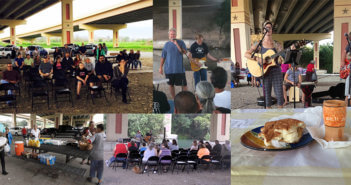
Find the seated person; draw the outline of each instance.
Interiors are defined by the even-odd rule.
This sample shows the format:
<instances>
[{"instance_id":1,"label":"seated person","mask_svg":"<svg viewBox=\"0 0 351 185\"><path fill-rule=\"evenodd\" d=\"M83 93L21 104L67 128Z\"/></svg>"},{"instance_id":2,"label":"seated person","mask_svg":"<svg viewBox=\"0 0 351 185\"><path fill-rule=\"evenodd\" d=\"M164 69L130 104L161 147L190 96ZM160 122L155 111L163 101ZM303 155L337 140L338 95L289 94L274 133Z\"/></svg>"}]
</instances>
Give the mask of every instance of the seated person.
<instances>
[{"instance_id":1,"label":"seated person","mask_svg":"<svg viewBox=\"0 0 351 185\"><path fill-rule=\"evenodd\" d=\"M39 68L40 65L42 60L41 59L39 55L38 56L37 55L35 59L34 57L34 66L35 68Z\"/></svg>"},{"instance_id":2,"label":"seated person","mask_svg":"<svg viewBox=\"0 0 351 185\"><path fill-rule=\"evenodd\" d=\"M100 57L99 55L99 60L95 65L95 72L99 80L99 86L101 86L101 83L104 82L109 81L112 77L113 73L112 64L105 60L105 58L102 54Z\"/></svg>"},{"instance_id":3,"label":"seated person","mask_svg":"<svg viewBox=\"0 0 351 185\"><path fill-rule=\"evenodd\" d=\"M202 145L199 145L199 149L197 153L198 158L200 159L204 156L206 155L210 155L210 150L209 152L208 148L205 147L204 144L200 144Z\"/></svg>"},{"instance_id":4,"label":"seated person","mask_svg":"<svg viewBox=\"0 0 351 185\"><path fill-rule=\"evenodd\" d=\"M98 81L98 80L94 73L95 73L94 66L91 62L90 58L86 57L85 58L85 64L84 62L85 70L86 68L89 76L88 81L90 83L94 83Z\"/></svg>"},{"instance_id":5,"label":"seated person","mask_svg":"<svg viewBox=\"0 0 351 185\"><path fill-rule=\"evenodd\" d=\"M39 72L40 76L44 79L52 79L53 73L53 67L51 63L49 62L48 62L47 58L44 58L43 61L44 62L40 64L39 68Z\"/></svg>"},{"instance_id":6,"label":"seated person","mask_svg":"<svg viewBox=\"0 0 351 185\"><path fill-rule=\"evenodd\" d=\"M215 90L215 95L214 100L213 100L216 107L222 107L227 109L231 109L231 92L229 91L225 91L225 87L227 82L228 76L227 78L227 73L225 69L221 67L216 67L212 72L210 79L213 86Z\"/></svg>"},{"instance_id":7,"label":"seated person","mask_svg":"<svg viewBox=\"0 0 351 185\"><path fill-rule=\"evenodd\" d=\"M77 69L80 62L82 62L80 58L80 54L76 54L76 56L73 62L73 66L71 66L75 69Z\"/></svg>"},{"instance_id":8,"label":"seated person","mask_svg":"<svg viewBox=\"0 0 351 185\"><path fill-rule=\"evenodd\" d=\"M26 55L26 59L24 61L24 66L34 67L34 60L29 56L31 55Z\"/></svg>"},{"instance_id":9,"label":"seated person","mask_svg":"<svg viewBox=\"0 0 351 185\"><path fill-rule=\"evenodd\" d=\"M18 55L18 56L15 60L15 65L14 69L18 71L22 70L22 69L24 65L24 58L23 60L22 55Z\"/></svg>"},{"instance_id":10,"label":"seated person","mask_svg":"<svg viewBox=\"0 0 351 185\"><path fill-rule=\"evenodd\" d=\"M190 150L198 150L199 146L198 145L197 140L194 140L192 146L191 145Z\"/></svg>"},{"instance_id":11,"label":"seated person","mask_svg":"<svg viewBox=\"0 0 351 185\"><path fill-rule=\"evenodd\" d=\"M157 150L155 148L155 144L152 142L151 142L145 151L142 159L142 163L145 164L146 164L146 163L150 157L157 156ZM146 165L144 169L146 170L149 167L147 166ZM145 174L145 171L144 172Z\"/></svg>"},{"instance_id":12,"label":"seated person","mask_svg":"<svg viewBox=\"0 0 351 185\"><path fill-rule=\"evenodd\" d=\"M315 71L314 67L315 61L313 60L311 60L309 64L308 63L306 73L306 77L305 81L310 82L312 82L312 76Z\"/></svg>"},{"instance_id":13,"label":"seated person","mask_svg":"<svg viewBox=\"0 0 351 185\"><path fill-rule=\"evenodd\" d=\"M74 67L73 60L70 56L70 53L69 52L65 52L65 55L63 59L62 58L62 62L64 70L70 74L74 73L73 72Z\"/></svg>"},{"instance_id":14,"label":"seated person","mask_svg":"<svg viewBox=\"0 0 351 185\"><path fill-rule=\"evenodd\" d=\"M56 79L65 79L65 71L63 67L63 65L61 61L61 57L57 57L55 64L54 62L53 71L53 78Z\"/></svg>"},{"instance_id":15,"label":"seated person","mask_svg":"<svg viewBox=\"0 0 351 185\"><path fill-rule=\"evenodd\" d=\"M7 65L7 69L3 72L3 76L1 80L1 84L8 83L15 84L16 86L21 79L20 73L16 70L13 70L13 67L11 63L8 63ZM12 94L12 91L10 90L9 89L8 94Z\"/></svg>"},{"instance_id":16,"label":"seated person","mask_svg":"<svg viewBox=\"0 0 351 185\"><path fill-rule=\"evenodd\" d=\"M211 83L206 81L201 81L197 83L196 88L195 95L196 93L196 99L199 105L199 107L202 113L213 113L216 109L216 108L214 104L213 99L215 95L215 91Z\"/></svg>"},{"instance_id":17,"label":"seated person","mask_svg":"<svg viewBox=\"0 0 351 185\"><path fill-rule=\"evenodd\" d=\"M118 62L119 63L123 58L124 60L124 56L123 51L120 51L120 52L117 56L116 58Z\"/></svg>"},{"instance_id":18,"label":"seated person","mask_svg":"<svg viewBox=\"0 0 351 185\"><path fill-rule=\"evenodd\" d=\"M215 144L213 148L212 147L212 152L216 154L216 155L220 155L222 150L222 148L221 143L220 145L218 140L215 140Z\"/></svg>"},{"instance_id":19,"label":"seated person","mask_svg":"<svg viewBox=\"0 0 351 185\"><path fill-rule=\"evenodd\" d=\"M160 149L159 153L160 163L167 164L171 164L172 160L161 160L162 157L167 156L171 156L171 151L168 146L167 142L163 142ZM163 171L166 172L167 172L167 168L166 170L165 166L163 166Z\"/></svg>"},{"instance_id":20,"label":"seated person","mask_svg":"<svg viewBox=\"0 0 351 185\"><path fill-rule=\"evenodd\" d=\"M197 113L198 113L200 108L198 103L194 94L189 91L180 91L175 97L174 102L175 108L174 106L174 111L176 114Z\"/></svg>"},{"instance_id":21,"label":"seated person","mask_svg":"<svg viewBox=\"0 0 351 185\"><path fill-rule=\"evenodd\" d=\"M147 149L146 144L147 143L142 143L142 146L139 150L139 151L141 155L142 158L143 156L142 152L146 150Z\"/></svg>"},{"instance_id":22,"label":"seated person","mask_svg":"<svg viewBox=\"0 0 351 185\"><path fill-rule=\"evenodd\" d=\"M179 150L179 147L176 140L174 138L172 141L172 145L169 146L169 148L171 151L175 150Z\"/></svg>"},{"instance_id":23,"label":"seated person","mask_svg":"<svg viewBox=\"0 0 351 185\"><path fill-rule=\"evenodd\" d=\"M121 153L123 153L127 155L128 154L128 150L127 146L123 143L123 139L121 138L119 138L114 150L114 154L113 157L112 157L107 161L106 159L106 165L109 167L112 163L113 161L117 159L118 161L118 158L116 158L117 155ZM121 159L119 160L123 160L123 167L125 170L126 165L126 161L125 159Z\"/></svg>"},{"instance_id":24,"label":"seated person","mask_svg":"<svg viewBox=\"0 0 351 185\"><path fill-rule=\"evenodd\" d=\"M135 57L134 50L130 50L130 52L128 56L128 60L127 65L129 69L131 65L132 70L133 69L135 65L134 66L135 62Z\"/></svg>"},{"instance_id":25,"label":"seated person","mask_svg":"<svg viewBox=\"0 0 351 185\"><path fill-rule=\"evenodd\" d=\"M165 93L161 91L158 91L154 89L153 92L153 113L165 113L169 112L171 108L169 103L167 99L167 97Z\"/></svg>"},{"instance_id":26,"label":"seated person","mask_svg":"<svg viewBox=\"0 0 351 185\"><path fill-rule=\"evenodd\" d=\"M134 141L130 141L132 142L128 143L128 149L129 153L133 151L138 151L138 149L136 143Z\"/></svg>"},{"instance_id":27,"label":"seated person","mask_svg":"<svg viewBox=\"0 0 351 185\"><path fill-rule=\"evenodd\" d=\"M77 87L77 99L80 99L80 92L82 85L86 86L88 82L89 75L87 70L88 69L84 68L84 64L82 62L80 63L79 64L78 70L77 68L76 71ZM90 82L90 87L94 85L92 84L94 83Z\"/></svg>"},{"instance_id":28,"label":"seated person","mask_svg":"<svg viewBox=\"0 0 351 185\"><path fill-rule=\"evenodd\" d=\"M289 67L291 68L286 72L284 79L285 82L283 86L283 90L284 98L285 102L284 105L288 104L287 96L287 92L285 92L291 88L289 87L293 87L294 85L300 88L300 87L302 80L301 74L299 70L297 70L297 66L295 66L295 79L294 76L293 67ZM304 94L302 94L302 101L304 104Z\"/></svg>"},{"instance_id":29,"label":"seated person","mask_svg":"<svg viewBox=\"0 0 351 185\"><path fill-rule=\"evenodd\" d=\"M129 70L129 69L126 64L125 60L121 60L121 61L118 66L115 66L113 70L112 86L115 90L117 92L120 90L118 89L122 89L122 101L125 103L127 103L126 93L128 84L129 82L127 77Z\"/></svg>"}]
</instances>

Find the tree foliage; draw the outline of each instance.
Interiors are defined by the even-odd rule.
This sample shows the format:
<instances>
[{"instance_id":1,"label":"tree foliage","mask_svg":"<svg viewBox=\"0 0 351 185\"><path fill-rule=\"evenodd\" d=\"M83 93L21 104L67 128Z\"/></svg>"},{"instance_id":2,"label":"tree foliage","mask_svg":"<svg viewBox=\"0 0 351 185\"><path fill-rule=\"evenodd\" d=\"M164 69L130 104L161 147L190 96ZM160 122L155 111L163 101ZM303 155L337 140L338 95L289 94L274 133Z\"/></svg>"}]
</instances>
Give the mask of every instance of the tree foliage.
<instances>
[{"instance_id":1,"label":"tree foliage","mask_svg":"<svg viewBox=\"0 0 351 185\"><path fill-rule=\"evenodd\" d=\"M325 45L321 45L320 48L319 55L320 69L328 70L327 71L328 73L332 73L333 65L333 46L329 44ZM302 55L300 60L300 64L299 65L303 67L306 67L310 61L314 59L314 53L313 48L305 47L303 47L302 51Z\"/></svg>"},{"instance_id":2,"label":"tree foliage","mask_svg":"<svg viewBox=\"0 0 351 185\"><path fill-rule=\"evenodd\" d=\"M210 120L211 115L209 114L203 114L199 115L193 114L181 114L179 115L173 115L172 118L172 132L173 134L177 134L180 138L193 139L209 139L209 135L211 119Z\"/></svg>"},{"instance_id":3,"label":"tree foliage","mask_svg":"<svg viewBox=\"0 0 351 185\"><path fill-rule=\"evenodd\" d=\"M164 124L163 122L164 118L164 114L129 114L128 117L128 135L133 138L139 129L144 136L148 131L152 130L153 135L157 136L158 135L163 133Z\"/></svg>"},{"instance_id":4,"label":"tree foliage","mask_svg":"<svg viewBox=\"0 0 351 185\"><path fill-rule=\"evenodd\" d=\"M221 33L223 29L224 32L228 32L230 29L230 18L231 14L230 9L230 1L228 0L224 0L222 3L220 8L216 14L215 19L215 23L220 27L220 31Z\"/></svg>"}]
</instances>

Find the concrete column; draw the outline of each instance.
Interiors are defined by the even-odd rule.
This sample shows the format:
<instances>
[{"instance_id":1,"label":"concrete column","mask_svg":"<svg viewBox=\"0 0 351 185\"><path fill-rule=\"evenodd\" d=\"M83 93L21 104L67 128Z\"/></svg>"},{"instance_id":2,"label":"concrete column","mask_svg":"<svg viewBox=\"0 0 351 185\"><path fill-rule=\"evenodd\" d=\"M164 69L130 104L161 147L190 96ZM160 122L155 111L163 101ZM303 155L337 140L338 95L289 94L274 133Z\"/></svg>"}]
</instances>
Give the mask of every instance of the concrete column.
<instances>
[{"instance_id":1,"label":"concrete column","mask_svg":"<svg viewBox=\"0 0 351 185\"><path fill-rule=\"evenodd\" d=\"M177 37L178 39L182 39L182 0L169 0L169 28L175 28L177 31Z\"/></svg>"},{"instance_id":2,"label":"concrete column","mask_svg":"<svg viewBox=\"0 0 351 185\"><path fill-rule=\"evenodd\" d=\"M119 30L120 29L113 29L113 47L119 47L118 38L119 32L118 34Z\"/></svg>"},{"instance_id":3,"label":"concrete column","mask_svg":"<svg viewBox=\"0 0 351 185\"><path fill-rule=\"evenodd\" d=\"M16 113L13 113L12 116L12 124L9 126L13 127L16 127L17 126L16 117Z\"/></svg>"},{"instance_id":4,"label":"concrete column","mask_svg":"<svg viewBox=\"0 0 351 185\"><path fill-rule=\"evenodd\" d=\"M73 116L74 115L70 116L70 125L73 126Z\"/></svg>"},{"instance_id":5,"label":"concrete column","mask_svg":"<svg viewBox=\"0 0 351 185\"><path fill-rule=\"evenodd\" d=\"M47 123L47 119L45 118L43 118L43 128L46 128Z\"/></svg>"},{"instance_id":6,"label":"concrete column","mask_svg":"<svg viewBox=\"0 0 351 185\"><path fill-rule=\"evenodd\" d=\"M347 43L347 41L344 35L345 33L349 33L351 29L351 18L350 20L351 12L351 5L349 1L343 0L334 0L334 36L333 43L334 41L333 54L333 72L335 73L339 73L340 71L340 67L342 59L342 56L345 56L345 50Z\"/></svg>"},{"instance_id":7,"label":"concrete column","mask_svg":"<svg viewBox=\"0 0 351 185\"><path fill-rule=\"evenodd\" d=\"M128 138L128 114L107 114L106 125L106 129L107 141L115 141L119 139L120 138Z\"/></svg>"},{"instance_id":8,"label":"concrete column","mask_svg":"<svg viewBox=\"0 0 351 185\"><path fill-rule=\"evenodd\" d=\"M73 5L72 1L74 0L61 0L61 4L62 20L62 45L63 45L67 43L73 43Z\"/></svg>"},{"instance_id":9,"label":"concrete column","mask_svg":"<svg viewBox=\"0 0 351 185\"><path fill-rule=\"evenodd\" d=\"M55 118L55 127L58 128L59 128L59 125L62 125L63 119L63 114L61 113L62 114L58 114Z\"/></svg>"},{"instance_id":10,"label":"concrete column","mask_svg":"<svg viewBox=\"0 0 351 185\"><path fill-rule=\"evenodd\" d=\"M164 119L163 124L164 122L164 126L166 129L166 137L169 137L171 135L172 121L172 114L164 114Z\"/></svg>"},{"instance_id":11,"label":"concrete column","mask_svg":"<svg viewBox=\"0 0 351 185\"><path fill-rule=\"evenodd\" d=\"M319 69L320 64L319 59L319 41L313 41L314 59L313 57L313 59L315 62L315 68L318 69Z\"/></svg>"},{"instance_id":12,"label":"concrete column","mask_svg":"<svg viewBox=\"0 0 351 185\"><path fill-rule=\"evenodd\" d=\"M10 28L10 42L12 45L16 45L16 32L15 25L11 25Z\"/></svg>"},{"instance_id":13,"label":"concrete column","mask_svg":"<svg viewBox=\"0 0 351 185\"><path fill-rule=\"evenodd\" d=\"M34 128L34 126L36 123L36 114L30 114L30 128Z\"/></svg>"},{"instance_id":14,"label":"concrete column","mask_svg":"<svg viewBox=\"0 0 351 185\"><path fill-rule=\"evenodd\" d=\"M89 43L94 43L94 30L88 30Z\"/></svg>"},{"instance_id":15,"label":"concrete column","mask_svg":"<svg viewBox=\"0 0 351 185\"><path fill-rule=\"evenodd\" d=\"M247 64L246 63L246 59L244 56L245 53L250 47L250 1L244 0L237 0L235 1L231 1L231 58L234 63L238 61L241 67L242 65L242 68L246 68Z\"/></svg>"},{"instance_id":16,"label":"concrete column","mask_svg":"<svg viewBox=\"0 0 351 185\"><path fill-rule=\"evenodd\" d=\"M230 132L229 134L230 118L230 114L212 114L211 116L210 135L210 140L212 141L217 140L222 141L229 140Z\"/></svg>"},{"instance_id":17,"label":"concrete column","mask_svg":"<svg viewBox=\"0 0 351 185\"><path fill-rule=\"evenodd\" d=\"M48 46L51 45L50 38L51 37L46 37L46 42Z\"/></svg>"}]
</instances>

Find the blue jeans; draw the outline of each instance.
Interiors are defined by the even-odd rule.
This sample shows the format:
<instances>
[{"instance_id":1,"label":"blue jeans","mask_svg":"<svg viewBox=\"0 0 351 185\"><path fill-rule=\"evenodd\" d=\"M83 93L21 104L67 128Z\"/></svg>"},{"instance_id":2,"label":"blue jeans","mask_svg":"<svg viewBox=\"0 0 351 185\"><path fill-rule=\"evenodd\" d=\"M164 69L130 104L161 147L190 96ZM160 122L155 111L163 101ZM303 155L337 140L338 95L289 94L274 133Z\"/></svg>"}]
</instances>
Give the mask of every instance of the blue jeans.
<instances>
[{"instance_id":1,"label":"blue jeans","mask_svg":"<svg viewBox=\"0 0 351 185\"><path fill-rule=\"evenodd\" d=\"M196 88L197 83L201 81L207 81L207 69L201 69L198 71L194 72L195 88Z\"/></svg>"},{"instance_id":2,"label":"blue jeans","mask_svg":"<svg viewBox=\"0 0 351 185\"><path fill-rule=\"evenodd\" d=\"M96 171L97 173L97 177L100 181L102 179L104 162L103 160L91 160L90 171L90 177L93 178L95 177Z\"/></svg>"}]
</instances>

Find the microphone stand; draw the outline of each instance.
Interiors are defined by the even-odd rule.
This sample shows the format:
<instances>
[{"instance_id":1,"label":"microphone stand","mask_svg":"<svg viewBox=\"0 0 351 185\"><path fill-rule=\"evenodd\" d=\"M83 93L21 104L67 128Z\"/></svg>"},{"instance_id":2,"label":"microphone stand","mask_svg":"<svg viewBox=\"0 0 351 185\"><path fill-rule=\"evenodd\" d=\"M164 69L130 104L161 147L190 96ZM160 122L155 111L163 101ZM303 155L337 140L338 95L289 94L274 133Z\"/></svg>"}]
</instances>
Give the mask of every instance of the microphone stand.
<instances>
[{"instance_id":1,"label":"microphone stand","mask_svg":"<svg viewBox=\"0 0 351 185\"><path fill-rule=\"evenodd\" d=\"M266 109L266 96L264 88L265 88L264 85L264 75L263 60L262 43L267 33L267 30L265 30L265 32L262 38L259 42L251 56L251 58L253 58L256 52L257 54L259 49L260 49L259 53L260 52L262 64L261 64L257 61L261 68L262 73L261 82L262 80L263 93L264 105L264 109Z\"/></svg>"}]
</instances>

